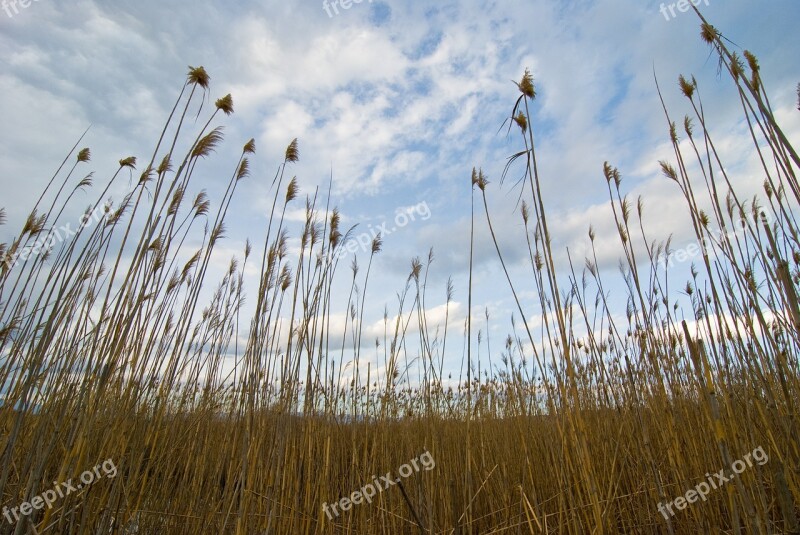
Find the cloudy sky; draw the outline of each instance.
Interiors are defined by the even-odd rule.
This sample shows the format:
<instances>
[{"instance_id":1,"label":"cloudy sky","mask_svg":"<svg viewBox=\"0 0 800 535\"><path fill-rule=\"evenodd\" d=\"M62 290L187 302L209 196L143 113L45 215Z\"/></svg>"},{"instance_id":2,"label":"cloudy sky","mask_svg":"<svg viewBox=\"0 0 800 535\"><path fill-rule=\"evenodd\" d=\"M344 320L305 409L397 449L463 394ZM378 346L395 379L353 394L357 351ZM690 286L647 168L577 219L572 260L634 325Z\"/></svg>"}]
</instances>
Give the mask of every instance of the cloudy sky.
<instances>
[{"instance_id":1,"label":"cloudy sky","mask_svg":"<svg viewBox=\"0 0 800 535\"><path fill-rule=\"evenodd\" d=\"M539 92L532 113L550 228L564 268L566 247L582 267L590 224L597 230L600 260L613 288L619 251L610 214L602 163L608 161L622 172L624 193L644 198L646 227L654 240L674 235L675 246L688 242L688 217L676 187L660 174L657 161L673 157L654 81L655 72L672 116L679 119L691 109L676 87L678 74L697 77L712 132L742 192L757 193L762 179L746 149L748 137L732 82L717 72L717 60L699 37L698 17L650 0L534 0L410 2L406 0L364 0L358 3L178 0L97 1L17 0L0 9L0 181L0 207L5 207L10 224L0 227L0 242L11 239L69 148L91 126L81 145L91 147L96 184L115 173L120 157L148 159L190 66L204 66L211 76L210 101L231 92L236 113L219 121L225 128L225 142L198 172L196 186L218 199L246 141L253 136L258 148L250 177L240 185L217 262L220 268L243 249L246 238L258 243L263 234L271 201L270 183L289 141L298 137L301 157L289 172L298 176L302 194L312 195L333 177L332 203L341 209L345 226L359 225L356 234L375 228L390 230L372 269L367 312L378 334L384 306L394 309L415 255L424 258L433 247L428 308L441 313L447 278L453 276L457 329L466 314L471 168L482 167L489 180L488 197L502 247L532 315L536 315L520 217L516 210L518 167L501 186L500 179L507 157L523 148L516 130L509 136L504 125L519 94L514 84L529 67ZM800 142L800 115L797 104L800 3L796 0L703 0L700 6L706 17L732 42L732 49L747 48L757 55L776 116L794 143ZM488 308L496 341L506 336L513 307L480 208L476 240L476 290L473 310L481 319ZM302 200L289 216L302 219ZM460 352L447 361L457 373ZM417 214L404 225L400 212Z\"/></svg>"}]
</instances>

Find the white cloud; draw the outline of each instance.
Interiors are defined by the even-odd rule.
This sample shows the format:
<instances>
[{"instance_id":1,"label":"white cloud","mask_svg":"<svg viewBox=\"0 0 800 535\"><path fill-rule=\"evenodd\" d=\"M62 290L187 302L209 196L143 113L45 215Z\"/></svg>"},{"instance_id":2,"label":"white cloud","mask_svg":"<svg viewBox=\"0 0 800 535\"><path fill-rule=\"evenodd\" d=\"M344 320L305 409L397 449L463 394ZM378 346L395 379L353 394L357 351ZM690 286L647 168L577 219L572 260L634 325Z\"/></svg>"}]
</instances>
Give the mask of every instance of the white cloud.
<instances>
[{"instance_id":1,"label":"white cloud","mask_svg":"<svg viewBox=\"0 0 800 535\"><path fill-rule=\"evenodd\" d=\"M343 220L349 224L382 222L399 208L426 201L431 210L431 220L417 221L386 237L370 291L375 315L403 286L411 258L435 250L431 284L441 284L452 273L462 302L469 256L470 169L481 166L491 181L487 192L495 230L516 281L526 281L528 257L513 184L523 169L516 165L501 190L498 186L506 158L524 147L515 126L508 139L502 126L519 94L513 84L529 66L539 94L531 110L544 196L559 265L566 266L565 246L580 267L588 247L587 229L593 224L600 267L614 270L621 252L611 214L602 166L605 160L620 168L623 192L634 203L642 195L649 239L689 240L690 227L679 189L659 173L658 159L675 160L653 78L654 68L673 121L692 111L675 86L678 74L696 75L715 144L736 188L747 198L759 191L764 177L750 148L736 93L728 78L716 76L716 61L698 37L698 23L690 13L666 23L656 3L628 4L605 0L559 3L527 0L384 4L385 20L375 24L378 5L363 3L330 19L319 4L245 1L234 6L184 0L168 5L151 0L116 7L85 0L68 5L39 2L3 24L1 92L0 173L4 187L0 204L7 209L11 224L0 229L4 242L19 225L69 146L92 123L88 139L99 184L115 172L117 159L133 154L144 165L180 90L187 65L205 65L213 82L197 120L199 102L187 112L184 127L194 133L217 97L232 92L236 114L216 122L226 126L226 143L198 170L192 189L206 188L215 202L246 139L255 137L259 151L251 160L251 176L239 185L227 226L228 238L213 265L220 271L247 237L261 244L273 193L269 187L289 141L299 137L301 161L288 167L282 188L297 174L303 195L325 194L331 173L334 179L332 204L342 206ZM775 113L791 140L800 141L800 116L796 109L796 74L790 70L800 39L792 29L798 5L712 2L706 13L733 41L757 50ZM475 299L504 303L493 317L504 322L513 309L505 298L506 287L486 225L481 198L476 196L475 267L482 284ZM294 251L297 245L296 224L306 220L302 196L287 208ZM692 163L693 180L702 180Z\"/></svg>"}]
</instances>

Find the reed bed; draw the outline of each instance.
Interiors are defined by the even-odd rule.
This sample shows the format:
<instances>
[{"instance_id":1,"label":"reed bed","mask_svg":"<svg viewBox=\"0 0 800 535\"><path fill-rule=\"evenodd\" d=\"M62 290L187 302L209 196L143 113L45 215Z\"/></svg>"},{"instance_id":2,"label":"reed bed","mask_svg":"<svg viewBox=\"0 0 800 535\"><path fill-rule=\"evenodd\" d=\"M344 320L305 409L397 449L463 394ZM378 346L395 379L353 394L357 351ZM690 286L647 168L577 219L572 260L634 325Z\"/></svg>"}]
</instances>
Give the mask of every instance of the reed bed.
<instances>
[{"instance_id":1,"label":"reed bed","mask_svg":"<svg viewBox=\"0 0 800 535\"><path fill-rule=\"evenodd\" d=\"M754 55L731 53L722 34L702 18L702 38L713 49L738 92L764 176L763 196L744 199L737 194L713 140L695 79L678 80L693 115L677 121L663 108L675 156L660 164L664 175L681 193L698 243L708 244L694 263L689 281L677 281L662 258L671 245L650 239L643 224L644 202L626 197L620 172L610 163L602 170L618 232L627 310L614 310L594 250L582 265L557 266L539 173L532 107L537 92L529 72L521 78L509 125L520 137L520 150L508 160L508 173L524 168L519 216L526 230L514 239L529 253L530 277L523 285L506 278L518 307L508 339L484 351L477 318L467 317L464 334L430 322L425 305L432 258L413 259L396 310L384 317L386 335L368 355L361 337L372 262L383 246L378 236L362 263L340 264L337 253L349 237L337 210L320 195L299 199L298 179L290 178L301 157L297 139L290 142L272 180L273 206L264 232L231 263L206 304L201 297L215 247L222 241L238 184L248 178L255 141L245 143L222 198L212 200L192 182L223 137L218 122L234 111L231 95L220 98L200 129L191 127L193 106L208 95L210 80L203 67L192 68L149 160L123 158L72 235L52 237L75 209L77 190L93 191L95 178L83 175L92 154L77 145L55 174L17 236L0 251L10 261L0 264L0 430L0 496L8 511L107 459L117 471L11 522L0 517L1 533L236 534L386 533L469 534L530 533L800 533L797 504L800 494L797 404L800 333L797 153L776 121ZM770 457L672 516L658 509L759 446ZM435 460L434 469L417 471L364 503L329 518L323 509L425 452ZM486 224L494 238L500 267L509 274L486 198L496 191L480 169L464 180L473 190L473 227ZM290 255L286 209L305 201L306 212L298 254ZM139 178L132 191L115 205L105 204L108 190L135 170ZM447 378L443 360L462 345L464 361L460 378ZM257 269L257 288L249 290L255 312L243 315L246 266ZM348 284L349 302L333 302L334 287ZM331 331L332 316L346 313L344 332ZM675 304L675 291L683 291L693 305L687 310ZM533 304L517 296L533 286L538 297ZM450 284L442 290L450 312L454 292ZM469 307L474 284L470 262ZM525 315L535 308L541 323ZM39 251L18 254L39 242Z\"/></svg>"}]
</instances>

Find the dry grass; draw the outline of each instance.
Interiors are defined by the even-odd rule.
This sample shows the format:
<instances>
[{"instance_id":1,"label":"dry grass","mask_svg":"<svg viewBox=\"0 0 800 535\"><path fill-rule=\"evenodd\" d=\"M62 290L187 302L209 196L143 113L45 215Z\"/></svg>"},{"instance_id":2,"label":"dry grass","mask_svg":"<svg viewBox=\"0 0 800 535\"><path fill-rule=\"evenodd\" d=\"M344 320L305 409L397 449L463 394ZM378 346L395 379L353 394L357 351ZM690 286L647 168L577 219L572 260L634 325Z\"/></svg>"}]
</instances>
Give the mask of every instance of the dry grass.
<instances>
[{"instance_id":1,"label":"dry grass","mask_svg":"<svg viewBox=\"0 0 800 535\"><path fill-rule=\"evenodd\" d=\"M225 236L225 220L256 144L247 142L219 203L193 191L192 178L223 138L214 121L234 110L230 96L222 98L200 132L187 132L190 105L208 91L209 77L201 67L192 69L150 160L143 166L124 158L89 212L101 206L109 187L130 170L142 168L139 184L104 220L92 223L48 251L0 268L0 379L6 399L0 410L0 488L3 506L13 507L109 458L119 471L13 524L0 519L1 533L277 533L799 533L798 377L800 245L795 214L800 198L798 156L774 120L754 56L731 55L719 33L704 21L702 37L715 49L737 89L763 164L765 199L744 200L734 192L709 132L695 82L681 78L680 86L695 113L678 125L666 114L676 155L661 168L683 193L698 243L727 232L698 259L684 290L694 305L687 311L673 305L675 282L659 260L665 246L634 247L634 242L652 243L641 224L642 208L622 194L620 172L607 163L604 174L619 235L628 305L625 322L605 303L605 285L592 257L581 272L556 273L538 167L530 103L535 97L534 81L526 72L511 116L524 144L508 163L524 163L522 219L527 232L518 238L527 249L544 324L536 335L520 301L516 324L499 353L479 356L472 342L477 326L468 323L466 381L449 388L442 366L449 335L428 321L424 304L429 263L414 259L394 322L386 318L386 336L378 349L382 374L375 374L373 358L332 344L331 339L349 339L359 346L371 265L382 244L375 239L366 268L338 266L336 252L347 238L336 211L317 198L306 199L307 215L299 256L289 256L284 214L299 192L289 170L301 157L293 140L275 174L273 211L260 248L247 247L239 261L234 260L205 309L199 301L214 246ZM16 239L0 246L0 254L12 255L66 222L77 190L91 187L91 179L76 178L91 156L83 149L59 168ZM427 450L434 456L436 469L417 473L373 499L329 521L321 509ZM656 509L760 445L770 458L667 521ZM252 317L242 318L244 264L257 267L260 278ZM480 209L491 191L481 170L473 173L473 225L493 223ZM336 304L331 298L337 268L351 282L350 301ZM345 333L330 332L331 316L346 311ZM236 372L225 375L222 361L235 354ZM489 358L496 365L490 375L473 375ZM410 323L419 324L419 335L405 336ZM174 150L188 141L190 147L182 158ZM245 348L236 345L240 332L248 339ZM202 243L187 257L186 244Z\"/></svg>"}]
</instances>

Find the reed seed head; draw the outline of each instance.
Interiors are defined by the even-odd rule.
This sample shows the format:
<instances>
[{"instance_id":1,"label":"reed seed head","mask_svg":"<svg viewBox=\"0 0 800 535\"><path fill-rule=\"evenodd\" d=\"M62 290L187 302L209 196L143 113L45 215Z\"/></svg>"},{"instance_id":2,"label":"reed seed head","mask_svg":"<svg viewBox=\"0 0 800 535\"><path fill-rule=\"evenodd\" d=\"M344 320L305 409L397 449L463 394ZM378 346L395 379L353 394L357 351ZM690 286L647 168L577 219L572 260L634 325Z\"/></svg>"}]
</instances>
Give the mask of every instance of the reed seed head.
<instances>
[{"instance_id":1,"label":"reed seed head","mask_svg":"<svg viewBox=\"0 0 800 535\"><path fill-rule=\"evenodd\" d=\"M217 127L199 140L191 152L192 158L206 157L215 150L216 146L223 140L222 127Z\"/></svg>"},{"instance_id":2,"label":"reed seed head","mask_svg":"<svg viewBox=\"0 0 800 535\"><path fill-rule=\"evenodd\" d=\"M190 84L198 85L203 88L207 89L209 85L210 78L208 74L202 66L196 67L189 66L188 78L187 83Z\"/></svg>"},{"instance_id":3,"label":"reed seed head","mask_svg":"<svg viewBox=\"0 0 800 535\"><path fill-rule=\"evenodd\" d=\"M127 167L133 169L135 169L136 161L137 160L135 156L130 156L128 157L120 160L119 163L120 167Z\"/></svg>"},{"instance_id":4,"label":"reed seed head","mask_svg":"<svg viewBox=\"0 0 800 535\"><path fill-rule=\"evenodd\" d=\"M297 177L293 177L288 185L287 190L285 201L287 204L296 198L299 190L298 184Z\"/></svg>"},{"instance_id":5,"label":"reed seed head","mask_svg":"<svg viewBox=\"0 0 800 535\"><path fill-rule=\"evenodd\" d=\"M285 154L285 162L296 162L299 160L299 156L298 141L295 137L286 149Z\"/></svg>"},{"instance_id":6,"label":"reed seed head","mask_svg":"<svg viewBox=\"0 0 800 535\"><path fill-rule=\"evenodd\" d=\"M621 176L617 168L613 167L606 161L604 164L604 175L608 183L613 179L615 183L617 189L621 183Z\"/></svg>"},{"instance_id":7,"label":"reed seed head","mask_svg":"<svg viewBox=\"0 0 800 535\"><path fill-rule=\"evenodd\" d=\"M371 254L376 254L381 251L382 245L382 241L381 234L379 233L373 238L371 246Z\"/></svg>"},{"instance_id":8,"label":"reed seed head","mask_svg":"<svg viewBox=\"0 0 800 535\"><path fill-rule=\"evenodd\" d=\"M171 164L170 154L168 152L163 158L157 169L157 174L161 175L171 170L172 169Z\"/></svg>"},{"instance_id":9,"label":"reed seed head","mask_svg":"<svg viewBox=\"0 0 800 535\"><path fill-rule=\"evenodd\" d=\"M478 173L477 184L479 188L481 191L485 191L485 188L488 183L488 181L482 171L482 169L479 169Z\"/></svg>"},{"instance_id":10,"label":"reed seed head","mask_svg":"<svg viewBox=\"0 0 800 535\"><path fill-rule=\"evenodd\" d=\"M525 115L520 111L516 117L515 116L514 120L520 128L524 134L527 130L527 119Z\"/></svg>"},{"instance_id":11,"label":"reed seed head","mask_svg":"<svg viewBox=\"0 0 800 535\"><path fill-rule=\"evenodd\" d=\"M751 84L753 87L754 91L758 92L760 89L760 66L757 57L746 49L743 53L747 61L751 71Z\"/></svg>"},{"instance_id":12,"label":"reed seed head","mask_svg":"<svg viewBox=\"0 0 800 535\"><path fill-rule=\"evenodd\" d=\"M532 77L528 68L527 67L521 80L517 85L521 93L527 97L531 99L535 99L536 93Z\"/></svg>"},{"instance_id":13,"label":"reed seed head","mask_svg":"<svg viewBox=\"0 0 800 535\"><path fill-rule=\"evenodd\" d=\"M227 115L231 115L233 112L233 102L231 93L217 100L215 103L216 108L222 111Z\"/></svg>"},{"instance_id":14,"label":"reed seed head","mask_svg":"<svg viewBox=\"0 0 800 535\"><path fill-rule=\"evenodd\" d=\"M249 160L245 157L241 162L237 171L237 181L245 177L249 176L250 171L249 170Z\"/></svg>"},{"instance_id":15,"label":"reed seed head","mask_svg":"<svg viewBox=\"0 0 800 535\"><path fill-rule=\"evenodd\" d=\"M663 161L659 161L660 166L663 174L667 177L677 182L678 181L677 174L675 169L672 165L667 162Z\"/></svg>"},{"instance_id":16,"label":"reed seed head","mask_svg":"<svg viewBox=\"0 0 800 535\"><path fill-rule=\"evenodd\" d=\"M418 257L414 257L411 264L412 268L409 278L413 278L418 282L422 267L422 263Z\"/></svg>"},{"instance_id":17,"label":"reed seed head","mask_svg":"<svg viewBox=\"0 0 800 535\"><path fill-rule=\"evenodd\" d=\"M194 200L193 205L193 209L195 213L194 217L201 216L207 214L210 208L210 202L205 191L200 191L197 195Z\"/></svg>"},{"instance_id":18,"label":"reed seed head","mask_svg":"<svg viewBox=\"0 0 800 535\"><path fill-rule=\"evenodd\" d=\"M744 72L745 70L743 62L736 52L731 54L732 59L731 64L731 73L735 80L739 80L740 78L744 76Z\"/></svg>"},{"instance_id":19,"label":"reed seed head","mask_svg":"<svg viewBox=\"0 0 800 535\"><path fill-rule=\"evenodd\" d=\"M691 100L695 90L695 86L691 83L687 81L683 75L679 75L679 86L682 92L685 96Z\"/></svg>"},{"instance_id":20,"label":"reed seed head","mask_svg":"<svg viewBox=\"0 0 800 535\"><path fill-rule=\"evenodd\" d=\"M142 173L139 180L139 184L143 184L148 182L152 180L154 176L154 171L152 167L148 166Z\"/></svg>"},{"instance_id":21,"label":"reed seed head","mask_svg":"<svg viewBox=\"0 0 800 535\"><path fill-rule=\"evenodd\" d=\"M708 44L713 44L716 40L719 34L719 32L710 24L705 22L701 24L701 39Z\"/></svg>"},{"instance_id":22,"label":"reed seed head","mask_svg":"<svg viewBox=\"0 0 800 535\"><path fill-rule=\"evenodd\" d=\"M691 118L687 115L684 119L684 130L689 138L692 138L693 132L693 122Z\"/></svg>"}]
</instances>

